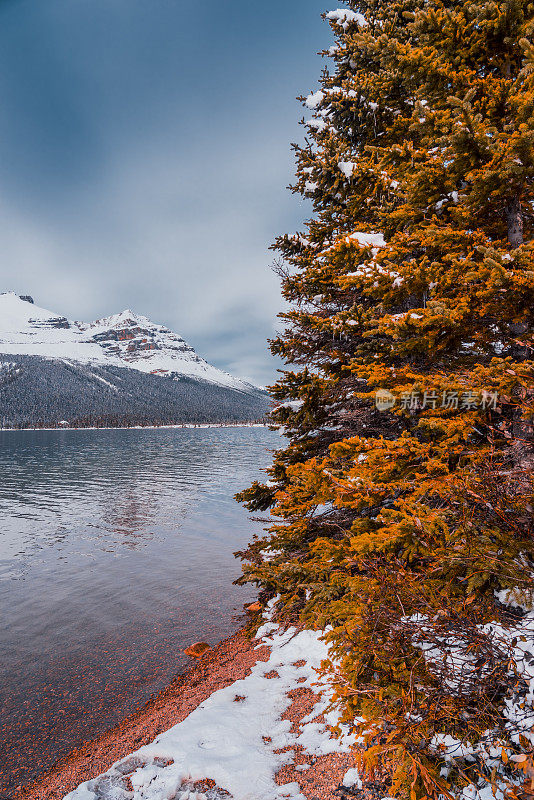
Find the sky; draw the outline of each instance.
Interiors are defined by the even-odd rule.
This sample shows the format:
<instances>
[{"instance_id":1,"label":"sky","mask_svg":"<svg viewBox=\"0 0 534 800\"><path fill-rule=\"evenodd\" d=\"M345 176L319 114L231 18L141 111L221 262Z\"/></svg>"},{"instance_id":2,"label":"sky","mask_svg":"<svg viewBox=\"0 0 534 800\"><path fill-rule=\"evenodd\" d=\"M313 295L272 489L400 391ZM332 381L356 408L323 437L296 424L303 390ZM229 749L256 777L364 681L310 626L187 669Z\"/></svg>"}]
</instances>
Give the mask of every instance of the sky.
<instances>
[{"instance_id":1,"label":"sky","mask_svg":"<svg viewBox=\"0 0 534 800\"><path fill-rule=\"evenodd\" d=\"M177 331L214 365L263 385L273 382L280 364L271 356L266 341L280 325L275 319L282 306L278 279L270 268L275 255L268 247L277 235L298 230L311 213L310 203L286 190L295 172L290 142L303 141L304 129L298 124L305 111L294 98L315 89L324 61L316 53L331 44L331 32L320 16L329 6L322 0L79 0L0 0L0 290L32 295L38 305L85 322L129 308Z\"/></svg>"}]
</instances>

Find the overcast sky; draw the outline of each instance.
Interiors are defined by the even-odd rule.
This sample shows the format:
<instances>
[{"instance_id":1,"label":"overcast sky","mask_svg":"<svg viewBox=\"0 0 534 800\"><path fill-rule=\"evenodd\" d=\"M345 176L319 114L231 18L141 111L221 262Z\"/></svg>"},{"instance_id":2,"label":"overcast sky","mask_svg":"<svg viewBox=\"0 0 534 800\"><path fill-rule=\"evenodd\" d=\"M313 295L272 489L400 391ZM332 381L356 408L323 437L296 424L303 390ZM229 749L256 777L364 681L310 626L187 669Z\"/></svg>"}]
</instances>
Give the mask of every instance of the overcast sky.
<instances>
[{"instance_id":1,"label":"overcast sky","mask_svg":"<svg viewBox=\"0 0 534 800\"><path fill-rule=\"evenodd\" d=\"M33 295L36 303L75 319L90 320L130 308L178 331L211 363L264 384L274 379L276 366L264 340L272 335L281 304L278 281L269 268L275 255L267 248L277 234L295 231L311 211L309 204L285 190L295 171L289 142L304 139L298 123L304 113L294 97L315 88L323 64L316 52L331 43L329 29L319 15L328 7L324 0L7 0L0 0L0 289Z\"/></svg>"}]
</instances>

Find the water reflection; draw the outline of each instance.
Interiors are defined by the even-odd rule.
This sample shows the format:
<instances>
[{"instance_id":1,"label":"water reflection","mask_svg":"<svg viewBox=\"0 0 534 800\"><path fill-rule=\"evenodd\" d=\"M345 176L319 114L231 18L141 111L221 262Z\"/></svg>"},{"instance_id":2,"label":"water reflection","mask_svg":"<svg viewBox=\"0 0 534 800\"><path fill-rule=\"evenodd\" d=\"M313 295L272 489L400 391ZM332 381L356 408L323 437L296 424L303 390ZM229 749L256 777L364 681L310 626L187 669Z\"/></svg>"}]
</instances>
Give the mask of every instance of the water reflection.
<instances>
[{"instance_id":1,"label":"water reflection","mask_svg":"<svg viewBox=\"0 0 534 800\"><path fill-rule=\"evenodd\" d=\"M23 568L27 557L34 558L36 549L64 543L70 531L76 539L87 536L94 545L109 551L121 546L140 546L154 535L154 523L177 526L187 510L205 493L227 492L229 479L246 480L256 465L253 452L235 442L239 435L234 430L212 429L206 430L148 431L71 431L4 433L0 435L0 576ZM256 442L272 435L262 430L247 429L244 437Z\"/></svg>"},{"instance_id":2,"label":"water reflection","mask_svg":"<svg viewBox=\"0 0 534 800\"><path fill-rule=\"evenodd\" d=\"M181 650L194 639L220 640L234 629L232 615L247 597L231 583L240 570L231 553L244 545L259 528L233 500L233 494L259 476L270 460L269 450L280 445L279 436L263 429L183 429L154 431L6 432L0 433L0 602L2 610L0 634L0 750L7 754L0 767L0 787L20 783L88 736L110 726L166 683L186 664Z\"/></svg>"}]
</instances>

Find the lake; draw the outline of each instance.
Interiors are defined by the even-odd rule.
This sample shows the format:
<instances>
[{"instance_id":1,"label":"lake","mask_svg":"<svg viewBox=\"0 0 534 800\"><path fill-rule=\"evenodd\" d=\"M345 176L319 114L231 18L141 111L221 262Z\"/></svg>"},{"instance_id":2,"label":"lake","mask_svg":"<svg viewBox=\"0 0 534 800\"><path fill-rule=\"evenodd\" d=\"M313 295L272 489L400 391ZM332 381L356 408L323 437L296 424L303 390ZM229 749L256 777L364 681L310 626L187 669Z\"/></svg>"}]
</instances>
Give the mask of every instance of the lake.
<instances>
[{"instance_id":1,"label":"lake","mask_svg":"<svg viewBox=\"0 0 534 800\"><path fill-rule=\"evenodd\" d=\"M244 602L255 597L254 589L232 586L241 569L232 552L243 547L262 526L232 499L235 493L259 477L271 461L271 450L281 447L281 436L264 428L203 428L198 429L43 431L0 432L0 797L9 798L11 788L30 780L77 745L116 724L163 687L190 663L182 649L200 638L214 644L236 630Z\"/></svg>"}]
</instances>

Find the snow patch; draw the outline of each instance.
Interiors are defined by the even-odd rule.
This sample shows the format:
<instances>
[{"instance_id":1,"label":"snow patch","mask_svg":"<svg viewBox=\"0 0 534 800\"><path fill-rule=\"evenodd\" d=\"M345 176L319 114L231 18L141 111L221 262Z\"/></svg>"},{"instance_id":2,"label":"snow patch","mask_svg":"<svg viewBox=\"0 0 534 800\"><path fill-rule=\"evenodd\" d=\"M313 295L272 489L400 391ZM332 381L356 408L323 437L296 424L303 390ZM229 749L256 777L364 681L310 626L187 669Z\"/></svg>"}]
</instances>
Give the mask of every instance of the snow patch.
<instances>
[{"instance_id":1,"label":"snow patch","mask_svg":"<svg viewBox=\"0 0 534 800\"><path fill-rule=\"evenodd\" d=\"M350 240L356 240L361 247L367 247L380 248L386 246L386 242L382 233L370 233L354 232L347 237L347 243L350 243Z\"/></svg>"},{"instance_id":2,"label":"snow patch","mask_svg":"<svg viewBox=\"0 0 534 800\"><path fill-rule=\"evenodd\" d=\"M309 95L306 99L305 104L308 109L314 110L318 108L318 107L324 99L325 95L323 91L320 90L316 92Z\"/></svg>"},{"instance_id":3,"label":"snow patch","mask_svg":"<svg viewBox=\"0 0 534 800\"><path fill-rule=\"evenodd\" d=\"M363 785L357 768L353 768L348 770L343 779L342 784L345 787L350 788L354 788L359 790L363 788Z\"/></svg>"},{"instance_id":4,"label":"snow patch","mask_svg":"<svg viewBox=\"0 0 534 800\"><path fill-rule=\"evenodd\" d=\"M345 9L338 9L328 12L326 16L327 19L333 21L345 30L351 25L355 23L363 27L367 26L367 22L364 16L360 13Z\"/></svg>"},{"instance_id":5,"label":"snow patch","mask_svg":"<svg viewBox=\"0 0 534 800\"><path fill-rule=\"evenodd\" d=\"M304 404L304 400L300 399L296 400L290 400L283 402L285 403L280 404L273 409L273 412L277 411L281 409L286 408L296 411L301 409Z\"/></svg>"},{"instance_id":6,"label":"snow patch","mask_svg":"<svg viewBox=\"0 0 534 800\"><path fill-rule=\"evenodd\" d=\"M318 722L317 717L329 708L329 692L324 678L318 678L317 671L329 652L320 632L312 631L283 630L269 619L276 603L276 597L269 605L265 622L256 637L272 648L268 661L256 663L248 677L214 693L183 721L158 737L154 742L113 765L107 773L83 784L66 796L65 800L161 800L171 797L180 800L195 796L194 784L207 778L216 782L218 790L229 792L235 800L279 800L283 797L304 800L298 782L278 787L273 779L283 764L294 763L294 751L274 752L279 749L301 745L310 753L348 752L355 739L345 730L345 738L332 738L329 726L337 723L336 714L326 714L326 722ZM311 689L320 698L308 721L297 734L291 732L291 722L280 718L292 702L287 694L298 686ZM197 800L208 800L208 795L196 793ZM127 777L134 791L127 790ZM236 703L236 695L245 699Z\"/></svg>"},{"instance_id":7,"label":"snow patch","mask_svg":"<svg viewBox=\"0 0 534 800\"><path fill-rule=\"evenodd\" d=\"M338 167L344 176L348 179L352 178L357 165L356 163L347 161L341 161L338 163Z\"/></svg>"}]
</instances>

